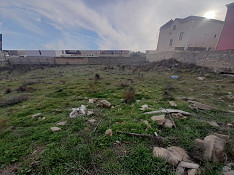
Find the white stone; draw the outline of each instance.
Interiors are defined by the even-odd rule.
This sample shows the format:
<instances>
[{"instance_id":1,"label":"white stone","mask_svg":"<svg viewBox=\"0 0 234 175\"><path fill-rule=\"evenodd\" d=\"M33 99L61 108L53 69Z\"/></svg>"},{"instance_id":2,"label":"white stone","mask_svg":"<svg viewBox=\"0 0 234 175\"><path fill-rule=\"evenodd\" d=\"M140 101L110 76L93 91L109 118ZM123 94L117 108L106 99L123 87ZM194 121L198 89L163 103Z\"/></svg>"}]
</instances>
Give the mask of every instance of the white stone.
<instances>
[{"instance_id":1,"label":"white stone","mask_svg":"<svg viewBox=\"0 0 234 175\"><path fill-rule=\"evenodd\" d=\"M81 105L80 108L72 108L72 112L70 113L69 118L76 118L78 116L82 116L86 114L86 111L87 109L85 105Z\"/></svg>"},{"instance_id":2,"label":"white stone","mask_svg":"<svg viewBox=\"0 0 234 175\"><path fill-rule=\"evenodd\" d=\"M67 123L67 121L61 121L63 122L59 122L55 125L61 126L65 126Z\"/></svg>"},{"instance_id":3,"label":"white stone","mask_svg":"<svg viewBox=\"0 0 234 175\"><path fill-rule=\"evenodd\" d=\"M149 109L148 105L146 103L145 105L141 105L143 106L139 109L143 111Z\"/></svg>"},{"instance_id":4,"label":"white stone","mask_svg":"<svg viewBox=\"0 0 234 175\"><path fill-rule=\"evenodd\" d=\"M165 148L159 147L154 147L153 151L153 155L156 157L164 158L165 160L167 151Z\"/></svg>"},{"instance_id":5,"label":"white stone","mask_svg":"<svg viewBox=\"0 0 234 175\"><path fill-rule=\"evenodd\" d=\"M88 116L90 116L94 114L94 112L90 110L88 110L87 115Z\"/></svg>"},{"instance_id":6,"label":"white stone","mask_svg":"<svg viewBox=\"0 0 234 175\"><path fill-rule=\"evenodd\" d=\"M189 170L188 171L188 175L197 175L198 174L198 170L196 169L191 169Z\"/></svg>"},{"instance_id":7,"label":"white stone","mask_svg":"<svg viewBox=\"0 0 234 175\"><path fill-rule=\"evenodd\" d=\"M177 105L174 101L169 101L169 104L174 107L178 106Z\"/></svg>"},{"instance_id":8,"label":"white stone","mask_svg":"<svg viewBox=\"0 0 234 175\"><path fill-rule=\"evenodd\" d=\"M33 119L42 115L42 113L38 113L33 115L32 116Z\"/></svg>"},{"instance_id":9,"label":"white stone","mask_svg":"<svg viewBox=\"0 0 234 175\"><path fill-rule=\"evenodd\" d=\"M49 129L53 132L56 132L61 130L61 128L57 127L52 127Z\"/></svg>"}]
</instances>

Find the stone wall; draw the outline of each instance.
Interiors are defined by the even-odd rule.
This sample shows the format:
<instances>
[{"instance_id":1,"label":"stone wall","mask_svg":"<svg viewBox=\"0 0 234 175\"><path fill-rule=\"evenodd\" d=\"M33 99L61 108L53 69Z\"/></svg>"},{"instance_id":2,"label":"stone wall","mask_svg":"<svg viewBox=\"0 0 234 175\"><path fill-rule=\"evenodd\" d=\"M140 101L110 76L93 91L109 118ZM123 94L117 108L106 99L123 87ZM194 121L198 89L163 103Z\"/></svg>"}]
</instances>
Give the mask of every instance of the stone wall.
<instances>
[{"instance_id":1,"label":"stone wall","mask_svg":"<svg viewBox=\"0 0 234 175\"><path fill-rule=\"evenodd\" d=\"M19 57L15 56L17 57L8 57L10 64L15 65L31 65L29 64L36 65L51 65L55 64L64 65L78 65L82 64L101 65L120 64L138 64L146 62L146 57L91 57L87 58L83 57L57 57L53 58L39 57Z\"/></svg>"},{"instance_id":2,"label":"stone wall","mask_svg":"<svg viewBox=\"0 0 234 175\"><path fill-rule=\"evenodd\" d=\"M182 62L193 63L197 65L202 66L208 67L212 69L216 72L221 72L234 73L234 51L175 51L173 52L160 52L153 54L146 54L146 60L150 62L163 60L164 59L174 58Z\"/></svg>"}]
</instances>

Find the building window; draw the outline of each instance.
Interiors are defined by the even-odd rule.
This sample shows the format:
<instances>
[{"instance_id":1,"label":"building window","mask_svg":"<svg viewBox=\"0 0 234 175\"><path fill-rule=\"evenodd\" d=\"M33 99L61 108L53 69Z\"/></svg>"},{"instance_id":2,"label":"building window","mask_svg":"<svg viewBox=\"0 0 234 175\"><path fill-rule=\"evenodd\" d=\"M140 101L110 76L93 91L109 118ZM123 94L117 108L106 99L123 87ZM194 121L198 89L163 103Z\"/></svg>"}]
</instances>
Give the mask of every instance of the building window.
<instances>
[{"instance_id":1,"label":"building window","mask_svg":"<svg viewBox=\"0 0 234 175\"><path fill-rule=\"evenodd\" d=\"M176 30L176 25L174 25L173 28L173 30Z\"/></svg>"},{"instance_id":2,"label":"building window","mask_svg":"<svg viewBox=\"0 0 234 175\"><path fill-rule=\"evenodd\" d=\"M218 36L215 34L214 37L215 38Z\"/></svg>"},{"instance_id":3,"label":"building window","mask_svg":"<svg viewBox=\"0 0 234 175\"><path fill-rule=\"evenodd\" d=\"M172 46L173 42L173 39L170 39L169 44L169 46Z\"/></svg>"},{"instance_id":4,"label":"building window","mask_svg":"<svg viewBox=\"0 0 234 175\"><path fill-rule=\"evenodd\" d=\"M183 40L183 36L184 32L180 32L179 40Z\"/></svg>"}]
</instances>

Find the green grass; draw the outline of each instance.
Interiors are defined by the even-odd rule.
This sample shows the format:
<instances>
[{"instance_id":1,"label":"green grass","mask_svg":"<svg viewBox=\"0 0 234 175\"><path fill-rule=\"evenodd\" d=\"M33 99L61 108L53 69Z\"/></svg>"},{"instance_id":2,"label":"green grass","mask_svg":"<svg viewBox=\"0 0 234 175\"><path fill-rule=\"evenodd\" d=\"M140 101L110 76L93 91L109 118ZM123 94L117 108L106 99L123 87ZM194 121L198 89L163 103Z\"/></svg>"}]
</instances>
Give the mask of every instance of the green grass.
<instances>
[{"instance_id":1,"label":"green grass","mask_svg":"<svg viewBox=\"0 0 234 175\"><path fill-rule=\"evenodd\" d=\"M10 74L6 71L0 72L0 100L7 97L19 95L15 90L26 81L41 80L37 83L29 86L37 89L31 93L23 92L29 95L28 100L18 104L0 107L0 168L3 169L12 164L18 165L18 174L121 174L125 175L132 174L175 174L175 169L163 160L152 156L153 147L159 145L151 140L144 138L132 137L117 133L117 131L131 132L145 134L151 134L155 132L166 138L163 146L182 146L191 156L195 139L204 137L215 132L229 135L233 140L234 129L225 127L227 123L233 122L234 115L225 111L232 110L229 106L234 103L224 97L230 92L234 95L234 84L230 78L224 78L219 75L208 73L206 81L197 81L196 76L203 76L203 74L195 71L173 72L160 72L154 71L143 72L143 78L138 72L134 73L130 70L121 71L116 66L114 70L106 70L101 66L79 66L75 67L66 67L37 69L24 72L17 69ZM151 115L145 115L139 108L146 103L151 109L146 111L157 110L161 108L172 108L184 110L196 114L185 120L175 119L176 128L164 128L151 121ZM83 104L94 111L95 115L90 117L78 117L74 119L68 119L71 108L78 107ZM189 103L182 99L185 97L194 97L197 101L211 105L218 109L211 111L197 111L189 108ZM222 165L208 163L201 163L203 174L220 174ZM107 99L115 108L107 109L98 108L96 104L88 104L88 98ZM125 92L132 86L135 90L135 97L140 103L124 104ZM54 133L50 131L50 127L56 126L56 122L67 121L66 126L61 126L62 131ZM163 94L168 90L178 107L171 107L168 102L169 98ZM219 129L211 126L200 120L215 121L223 127ZM42 113L41 117L45 117L45 120L32 119L32 114ZM113 130L113 137L104 136L105 131L110 128ZM102 79L95 83L93 79L97 72ZM147 126L141 120L147 120L153 127L146 130ZM96 125L92 125L87 122L91 118L97 120ZM175 74L179 76L179 80L171 80L170 76ZM6 88L11 88L13 93L5 94ZM121 83L126 83L130 87L121 87ZM39 148L43 148L36 154L31 154ZM93 90L89 87L93 83ZM62 87L62 92L57 91ZM65 84L61 83L65 80Z\"/></svg>"}]
</instances>

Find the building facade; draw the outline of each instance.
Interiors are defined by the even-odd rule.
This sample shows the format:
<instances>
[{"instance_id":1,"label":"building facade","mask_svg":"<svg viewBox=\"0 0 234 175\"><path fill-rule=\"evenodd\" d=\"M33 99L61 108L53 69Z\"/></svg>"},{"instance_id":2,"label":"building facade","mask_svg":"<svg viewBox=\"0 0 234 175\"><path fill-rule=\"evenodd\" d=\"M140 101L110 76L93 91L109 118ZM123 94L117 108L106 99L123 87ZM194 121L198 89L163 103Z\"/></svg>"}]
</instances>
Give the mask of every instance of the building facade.
<instances>
[{"instance_id":1,"label":"building facade","mask_svg":"<svg viewBox=\"0 0 234 175\"><path fill-rule=\"evenodd\" d=\"M165 51L186 50L215 50L216 47L221 34L224 23L223 21L212 19L207 19L203 17L194 16L190 16L188 17L183 19L177 18L175 20L171 20L165 24L160 28L159 38L158 40L157 51Z\"/></svg>"},{"instance_id":2,"label":"building facade","mask_svg":"<svg viewBox=\"0 0 234 175\"><path fill-rule=\"evenodd\" d=\"M2 50L2 34L0 34L0 50Z\"/></svg>"},{"instance_id":3,"label":"building facade","mask_svg":"<svg viewBox=\"0 0 234 175\"><path fill-rule=\"evenodd\" d=\"M233 3L226 5L227 7L227 12L225 20L224 25L219 42L218 43L216 50L234 50L234 3Z\"/></svg>"}]
</instances>

